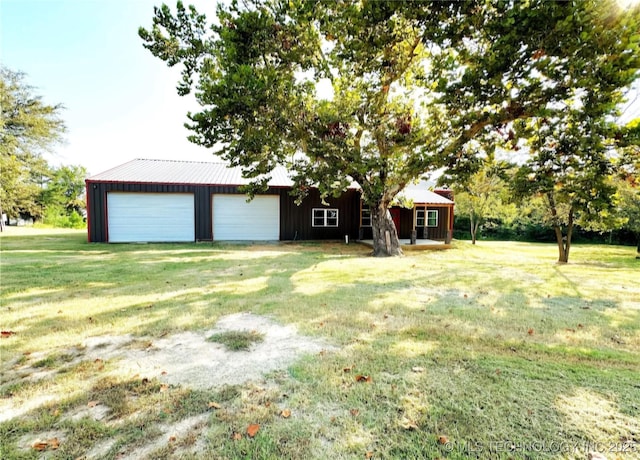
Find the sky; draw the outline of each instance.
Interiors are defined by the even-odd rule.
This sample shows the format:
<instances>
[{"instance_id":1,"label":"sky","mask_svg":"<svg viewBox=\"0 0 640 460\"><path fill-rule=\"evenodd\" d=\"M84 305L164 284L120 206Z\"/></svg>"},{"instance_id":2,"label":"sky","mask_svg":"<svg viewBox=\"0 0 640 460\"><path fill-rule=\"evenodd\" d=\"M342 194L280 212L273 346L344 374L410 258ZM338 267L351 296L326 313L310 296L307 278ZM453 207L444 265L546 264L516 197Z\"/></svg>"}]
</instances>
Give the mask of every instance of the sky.
<instances>
[{"instance_id":1,"label":"sky","mask_svg":"<svg viewBox=\"0 0 640 460\"><path fill-rule=\"evenodd\" d=\"M196 111L199 107L192 96L179 97L175 89L179 76L178 67L172 69L145 49L137 33L139 26L148 28L152 25L153 7L161 4L163 0L0 0L0 63L12 70L26 72L26 83L36 88L33 93L41 96L47 105L63 104L61 115L67 127L66 142L56 147L48 160L55 165L83 165L93 175L133 159L142 158L206 161L216 161L211 151L193 144L186 139L190 132L184 126L188 110ZM193 4L213 19L216 0L192 0L184 3ZM164 0L168 4L175 7L175 0Z\"/></svg>"},{"instance_id":2,"label":"sky","mask_svg":"<svg viewBox=\"0 0 640 460\"><path fill-rule=\"evenodd\" d=\"M34 92L48 104L62 104L65 108L61 114L68 129L65 143L57 147L47 159L53 164L82 165L93 175L136 158L211 161L216 159L211 151L190 143L186 138L190 133L184 126L187 112L199 110L193 96L179 97L175 89L179 76L179 68L170 68L144 48L137 32L140 26L148 28L152 25L153 7L161 4L163 0L0 0L0 63L12 70L26 72L26 82L36 88ZM216 0L186 0L186 4L193 4L211 20L214 16ZM640 116L640 97L636 97L636 103L624 112L623 121ZM164 0L172 7L176 0Z\"/></svg>"}]
</instances>

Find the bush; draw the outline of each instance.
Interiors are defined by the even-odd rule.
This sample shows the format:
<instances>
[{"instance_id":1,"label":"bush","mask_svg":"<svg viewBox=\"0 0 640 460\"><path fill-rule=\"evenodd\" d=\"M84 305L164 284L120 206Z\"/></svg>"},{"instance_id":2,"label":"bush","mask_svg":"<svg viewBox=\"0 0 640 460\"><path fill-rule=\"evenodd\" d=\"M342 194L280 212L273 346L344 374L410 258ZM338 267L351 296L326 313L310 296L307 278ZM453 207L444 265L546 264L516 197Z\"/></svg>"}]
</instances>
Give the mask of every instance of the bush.
<instances>
[{"instance_id":1,"label":"bush","mask_svg":"<svg viewBox=\"0 0 640 460\"><path fill-rule=\"evenodd\" d=\"M83 217L78 212L74 210L69 214L62 207L50 207L45 210L43 221L43 225L60 228L67 228L80 229L86 227L86 223Z\"/></svg>"}]
</instances>

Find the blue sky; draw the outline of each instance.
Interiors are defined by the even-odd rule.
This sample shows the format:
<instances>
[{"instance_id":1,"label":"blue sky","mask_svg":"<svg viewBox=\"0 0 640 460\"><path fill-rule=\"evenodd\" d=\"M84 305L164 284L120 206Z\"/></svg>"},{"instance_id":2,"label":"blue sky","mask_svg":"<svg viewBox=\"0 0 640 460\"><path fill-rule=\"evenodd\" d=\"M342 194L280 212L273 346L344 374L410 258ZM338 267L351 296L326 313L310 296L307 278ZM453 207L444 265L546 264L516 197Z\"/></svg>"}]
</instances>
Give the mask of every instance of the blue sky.
<instances>
[{"instance_id":1,"label":"blue sky","mask_svg":"<svg viewBox=\"0 0 640 460\"><path fill-rule=\"evenodd\" d=\"M53 164L81 164L93 175L134 158L148 158L211 161L215 159L211 152L188 142L185 137L190 133L183 127L187 112L199 108L192 98L181 98L176 94L175 86L179 76L179 69L171 69L144 49L137 32L139 26L148 27L152 24L153 6L161 4L163 0L0 0L0 62L11 69L27 72L27 81L48 104L62 104L66 107L62 114L68 128L65 144L57 147L49 159ZM213 19L216 0L186 0ZM625 112L624 120L640 116L640 100ZM176 0L164 0L173 7Z\"/></svg>"},{"instance_id":2,"label":"blue sky","mask_svg":"<svg viewBox=\"0 0 640 460\"><path fill-rule=\"evenodd\" d=\"M49 159L53 164L81 164L93 175L134 158L154 158L211 161L215 159L210 151L194 145L185 139L189 132L183 127L188 109L197 110L197 104L191 99L178 97L175 90L179 69L171 69L144 49L137 32L139 26L150 27L154 6L161 4L162 0L0 0L0 62L11 69L26 72L27 81L48 104L62 104L66 107L62 114L68 128L65 144L57 147ZM215 0L195 0L190 2L212 17L215 10Z\"/></svg>"}]
</instances>

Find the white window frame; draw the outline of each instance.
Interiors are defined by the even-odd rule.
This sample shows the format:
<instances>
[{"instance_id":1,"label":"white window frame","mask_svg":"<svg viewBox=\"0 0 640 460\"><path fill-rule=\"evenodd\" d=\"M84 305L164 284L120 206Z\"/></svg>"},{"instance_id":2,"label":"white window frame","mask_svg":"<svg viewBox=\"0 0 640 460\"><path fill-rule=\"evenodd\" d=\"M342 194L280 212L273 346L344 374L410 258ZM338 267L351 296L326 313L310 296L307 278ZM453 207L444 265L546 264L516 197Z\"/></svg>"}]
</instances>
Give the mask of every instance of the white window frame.
<instances>
[{"instance_id":1,"label":"white window frame","mask_svg":"<svg viewBox=\"0 0 640 460\"><path fill-rule=\"evenodd\" d=\"M426 215L426 226L429 227L438 227L438 210L427 210ZM428 223L431 221L431 216L435 216L434 218L436 223L432 225Z\"/></svg>"},{"instance_id":2,"label":"white window frame","mask_svg":"<svg viewBox=\"0 0 640 460\"><path fill-rule=\"evenodd\" d=\"M416 209L416 227L429 227L433 228L438 227L438 210ZM429 222L435 220L435 224L431 225L430 226ZM422 225L419 224L422 219Z\"/></svg>"},{"instance_id":3,"label":"white window frame","mask_svg":"<svg viewBox=\"0 0 640 460\"><path fill-rule=\"evenodd\" d=\"M372 227L372 221L371 210L369 206L365 204L363 204L361 210L361 226L364 227ZM367 213L366 217L365 213ZM368 223L364 222L368 221Z\"/></svg>"},{"instance_id":4,"label":"white window frame","mask_svg":"<svg viewBox=\"0 0 640 460\"><path fill-rule=\"evenodd\" d=\"M312 208L312 227L321 228L335 228L339 226L339 210L336 208ZM322 219L323 224L316 224L316 218ZM335 225L328 223L330 219L335 219ZM335 212L335 217L328 215L332 212Z\"/></svg>"}]
</instances>

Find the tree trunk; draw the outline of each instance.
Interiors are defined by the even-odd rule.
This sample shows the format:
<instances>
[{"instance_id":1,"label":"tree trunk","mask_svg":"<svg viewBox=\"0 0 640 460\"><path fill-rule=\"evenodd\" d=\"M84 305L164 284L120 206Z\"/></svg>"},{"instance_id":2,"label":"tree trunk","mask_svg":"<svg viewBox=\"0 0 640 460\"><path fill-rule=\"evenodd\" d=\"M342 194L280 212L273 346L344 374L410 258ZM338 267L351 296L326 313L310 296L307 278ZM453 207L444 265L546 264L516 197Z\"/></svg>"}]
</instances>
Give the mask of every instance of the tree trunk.
<instances>
[{"instance_id":1,"label":"tree trunk","mask_svg":"<svg viewBox=\"0 0 640 460\"><path fill-rule=\"evenodd\" d=\"M567 237L563 235L562 229L558 215L554 197L550 192L547 197L552 217L552 224L556 237L559 253L558 263L565 264L563 263L568 263L570 247L571 247L571 239L573 227L573 207L571 207L569 214L569 220L567 228Z\"/></svg>"},{"instance_id":2,"label":"tree trunk","mask_svg":"<svg viewBox=\"0 0 640 460\"><path fill-rule=\"evenodd\" d=\"M403 255L395 226L388 208L388 203L381 202L374 206L371 206L371 212L373 239L373 256L378 257L399 256Z\"/></svg>"},{"instance_id":3,"label":"tree trunk","mask_svg":"<svg viewBox=\"0 0 640 460\"><path fill-rule=\"evenodd\" d=\"M478 226L476 220L475 215L472 211L470 214L470 229L471 233L472 243L474 246L476 243L476 237Z\"/></svg>"},{"instance_id":4,"label":"tree trunk","mask_svg":"<svg viewBox=\"0 0 640 460\"><path fill-rule=\"evenodd\" d=\"M637 252L636 259L640 259L640 233L638 233L637 238L638 243L637 244Z\"/></svg>"}]
</instances>

